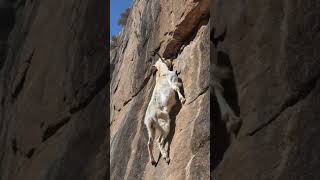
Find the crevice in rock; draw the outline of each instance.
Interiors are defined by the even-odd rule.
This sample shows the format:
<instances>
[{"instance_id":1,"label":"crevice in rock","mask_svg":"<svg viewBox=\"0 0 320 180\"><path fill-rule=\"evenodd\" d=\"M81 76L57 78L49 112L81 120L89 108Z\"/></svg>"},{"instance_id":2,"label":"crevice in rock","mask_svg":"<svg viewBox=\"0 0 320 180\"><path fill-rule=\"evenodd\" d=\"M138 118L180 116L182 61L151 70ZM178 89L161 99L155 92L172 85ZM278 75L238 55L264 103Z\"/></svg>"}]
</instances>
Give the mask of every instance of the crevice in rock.
<instances>
[{"instance_id":1,"label":"crevice in rock","mask_svg":"<svg viewBox=\"0 0 320 180\"><path fill-rule=\"evenodd\" d=\"M121 54L124 54L125 49L126 50L129 40L127 39L124 44L122 50ZM122 38L122 37L121 36L121 38Z\"/></svg>"},{"instance_id":2,"label":"crevice in rock","mask_svg":"<svg viewBox=\"0 0 320 180\"><path fill-rule=\"evenodd\" d=\"M106 65L103 70L102 72L95 81L89 83L84 85L79 89L79 93L77 93L76 98L75 101L70 109L70 113L73 114L86 107L91 101L107 84L109 77L109 67L110 66ZM85 96L83 97L77 97L83 94L85 94ZM76 101L78 98L80 100Z\"/></svg>"},{"instance_id":3,"label":"crevice in rock","mask_svg":"<svg viewBox=\"0 0 320 180\"><path fill-rule=\"evenodd\" d=\"M15 82L14 81L13 89L12 98L16 98L23 88L26 76L29 66L29 64L24 64L22 67L21 72L18 72L17 78Z\"/></svg>"},{"instance_id":4,"label":"crevice in rock","mask_svg":"<svg viewBox=\"0 0 320 180\"><path fill-rule=\"evenodd\" d=\"M144 48L147 43L148 42L150 37L148 35L144 41L143 40L142 47Z\"/></svg>"},{"instance_id":5,"label":"crevice in rock","mask_svg":"<svg viewBox=\"0 0 320 180\"><path fill-rule=\"evenodd\" d=\"M115 88L113 92L114 93L118 90L118 86L120 81L119 79L118 81Z\"/></svg>"},{"instance_id":6,"label":"crevice in rock","mask_svg":"<svg viewBox=\"0 0 320 180\"><path fill-rule=\"evenodd\" d=\"M175 55L176 56L172 56L175 58L183 51L185 47L189 45L195 38L196 37L198 32L201 27L208 24L209 18L210 17L206 17L206 18L200 20L197 26L193 30L182 42L180 47Z\"/></svg>"},{"instance_id":7,"label":"crevice in rock","mask_svg":"<svg viewBox=\"0 0 320 180\"><path fill-rule=\"evenodd\" d=\"M27 73L28 72L31 62L32 58L34 54L34 49L26 61L23 63L18 71L13 84L13 89L11 97L14 99L17 97L23 88L26 79Z\"/></svg>"},{"instance_id":8,"label":"crevice in rock","mask_svg":"<svg viewBox=\"0 0 320 180\"><path fill-rule=\"evenodd\" d=\"M16 154L18 150L17 146L17 142L16 138L15 138L11 140L11 148L14 153L15 154Z\"/></svg>"},{"instance_id":9,"label":"crevice in rock","mask_svg":"<svg viewBox=\"0 0 320 180\"><path fill-rule=\"evenodd\" d=\"M201 26L202 26L208 23L210 17L209 8L205 10L202 11L204 12L199 12L201 7L203 4L199 3L199 4L186 14L184 16L179 24L178 23L173 31L169 33L170 36L165 44L165 46L162 54L164 58L169 59L175 59L181 50L181 47L187 45L193 40Z\"/></svg>"},{"instance_id":10,"label":"crevice in rock","mask_svg":"<svg viewBox=\"0 0 320 180\"><path fill-rule=\"evenodd\" d=\"M192 103L198 99L199 97L207 92L209 88L209 86L208 86L204 88L194 99L187 103L187 105L191 104Z\"/></svg>"},{"instance_id":11,"label":"crevice in rock","mask_svg":"<svg viewBox=\"0 0 320 180\"><path fill-rule=\"evenodd\" d=\"M129 99L124 102L122 107L126 106L133 98L133 97Z\"/></svg>"},{"instance_id":12,"label":"crevice in rock","mask_svg":"<svg viewBox=\"0 0 320 180\"><path fill-rule=\"evenodd\" d=\"M28 159L32 158L33 154L34 154L35 148L31 148L26 154L26 156Z\"/></svg>"},{"instance_id":13,"label":"crevice in rock","mask_svg":"<svg viewBox=\"0 0 320 180\"><path fill-rule=\"evenodd\" d=\"M316 86L317 83L320 76L320 74L314 78L307 83L306 82L305 88L288 98L280 108L280 109L275 115L270 118L270 120L262 124L253 130L247 133L246 135L249 136L253 136L257 133L265 128L271 124L276 120L277 120L280 115L289 108L294 106L298 103L306 98L312 91Z\"/></svg>"},{"instance_id":14,"label":"crevice in rock","mask_svg":"<svg viewBox=\"0 0 320 180\"><path fill-rule=\"evenodd\" d=\"M20 150L19 149L18 147L16 138L13 138L11 141L11 148L15 156L17 153L18 153L24 156L29 159L33 156L35 149L36 148L32 148L26 153L25 153Z\"/></svg>"},{"instance_id":15,"label":"crevice in rock","mask_svg":"<svg viewBox=\"0 0 320 180\"><path fill-rule=\"evenodd\" d=\"M121 109L117 111L119 111L131 101L133 100L133 98L137 96L145 87L148 83L152 75L152 72L150 71L147 76L144 80L142 84L138 89L137 92L132 95L131 98L127 99L129 100L124 101L122 108L119 108Z\"/></svg>"},{"instance_id":16,"label":"crevice in rock","mask_svg":"<svg viewBox=\"0 0 320 180\"><path fill-rule=\"evenodd\" d=\"M42 142L46 141L46 140L52 136L61 128L71 120L70 116L66 116L68 117L65 117L58 122L54 124L48 126L44 132L42 138Z\"/></svg>"}]
</instances>

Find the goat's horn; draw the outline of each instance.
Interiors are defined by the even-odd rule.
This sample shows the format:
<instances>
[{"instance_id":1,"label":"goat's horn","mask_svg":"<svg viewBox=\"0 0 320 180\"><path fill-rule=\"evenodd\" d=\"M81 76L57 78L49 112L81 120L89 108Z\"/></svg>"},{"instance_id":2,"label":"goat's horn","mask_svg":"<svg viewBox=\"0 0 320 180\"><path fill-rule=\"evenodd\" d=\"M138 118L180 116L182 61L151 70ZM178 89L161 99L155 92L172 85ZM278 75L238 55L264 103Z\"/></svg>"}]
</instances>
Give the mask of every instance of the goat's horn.
<instances>
[{"instance_id":1,"label":"goat's horn","mask_svg":"<svg viewBox=\"0 0 320 180\"><path fill-rule=\"evenodd\" d=\"M161 60L161 61L165 63L164 59L163 59L157 51L153 50L151 51L149 51L153 53L152 57L153 56L158 55Z\"/></svg>"},{"instance_id":2,"label":"goat's horn","mask_svg":"<svg viewBox=\"0 0 320 180\"><path fill-rule=\"evenodd\" d=\"M153 50L148 52L153 53L152 57L153 56L155 55L155 51Z\"/></svg>"},{"instance_id":3,"label":"goat's horn","mask_svg":"<svg viewBox=\"0 0 320 180\"><path fill-rule=\"evenodd\" d=\"M154 51L156 55L158 55L162 62L165 62L163 58L162 58L158 52Z\"/></svg>"}]
</instances>

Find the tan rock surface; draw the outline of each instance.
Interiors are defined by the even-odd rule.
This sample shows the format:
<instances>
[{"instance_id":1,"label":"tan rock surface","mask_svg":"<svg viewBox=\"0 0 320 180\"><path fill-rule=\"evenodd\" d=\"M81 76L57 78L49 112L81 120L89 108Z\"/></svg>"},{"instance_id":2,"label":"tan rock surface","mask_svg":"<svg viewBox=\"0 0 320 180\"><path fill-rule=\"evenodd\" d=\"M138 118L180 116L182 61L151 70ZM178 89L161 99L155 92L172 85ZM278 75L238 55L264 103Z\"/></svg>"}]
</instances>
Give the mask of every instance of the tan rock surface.
<instances>
[{"instance_id":1,"label":"tan rock surface","mask_svg":"<svg viewBox=\"0 0 320 180\"><path fill-rule=\"evenodd\" d=\"M177 180L182 179L209 179L209 107L210 94L208 90L209 82L209 37L208 16L209 10L207 1L145 1L141 0L134 3L129 20L122 35L122 45L118 50L118 54L115 66L115 71L112 82L112 91L111 150L110 154L111 162L111 179ZM168 166L161 158L156 167L152 166L148 162L147 139L147 132L143 121L145 111L150 100L155 81L155 77L149 74L152 65L158 59L151 57L149 50L163 49L169 53L173 61L174 67L183 83L183 88L186 99L185 105L178 104L174 110L171 131L169 136L171 161ZM176 47L168 47L165 42L171 41L169 35L170 31L180 36L179 43ZM155 143L155 158L159 158L159 152ZM188 25L186 19L189 15L193 17Z\"/></svg>"}]
</instances>

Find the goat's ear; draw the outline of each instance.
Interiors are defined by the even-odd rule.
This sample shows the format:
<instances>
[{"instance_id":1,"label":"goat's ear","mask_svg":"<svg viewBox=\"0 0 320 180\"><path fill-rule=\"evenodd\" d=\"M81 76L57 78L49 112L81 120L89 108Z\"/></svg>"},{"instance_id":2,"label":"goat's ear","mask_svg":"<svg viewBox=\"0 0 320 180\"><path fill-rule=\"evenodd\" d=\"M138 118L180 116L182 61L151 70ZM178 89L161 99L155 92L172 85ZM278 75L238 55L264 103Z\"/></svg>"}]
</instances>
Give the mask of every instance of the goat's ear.
<instances>
[{"instance_id":1,"label":"goat's ear","mask_svg":"<svg viewBox=\"0 0 320 180\"><path fill-rule=\"evenodd\" d=\"M173 65L171 60L165 60L165 62L168 68L171 69L172 69L172 67Z\"/></svg>"},{"instance_id":2,"label":"goat's ear","mask_svg":"<svg viewBox=\"0 0 320 180\"><path fill-rule=\"evenodd\" d=\"M151 69L152 76L153 75L156 73L157 69L154 65L153 65Z\"/></svg>"}]
</instances>

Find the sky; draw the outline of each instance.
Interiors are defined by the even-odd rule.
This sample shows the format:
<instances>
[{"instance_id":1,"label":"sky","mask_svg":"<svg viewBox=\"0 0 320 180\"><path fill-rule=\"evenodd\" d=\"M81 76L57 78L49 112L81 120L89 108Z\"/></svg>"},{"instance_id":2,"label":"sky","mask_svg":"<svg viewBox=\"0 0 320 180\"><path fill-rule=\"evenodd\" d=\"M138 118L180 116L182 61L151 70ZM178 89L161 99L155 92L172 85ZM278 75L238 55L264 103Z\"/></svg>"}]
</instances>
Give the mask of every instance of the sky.
<instances>
[{"instance_id":1,"label":"sky","mask_svg":"<svg viewBox=\"0 0 320 180\"><path fill-rule=\"evenodd\" d=\"M131 5L132 1L133 0L111 0L110 3L110 38L114 35L115 35L120 31L122 27L117 24L118 19L120 18L120 14L127 8Z\"/></svg>"}]
</instances>

